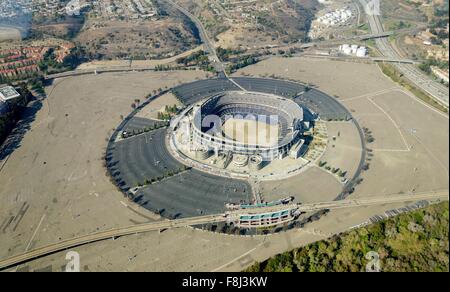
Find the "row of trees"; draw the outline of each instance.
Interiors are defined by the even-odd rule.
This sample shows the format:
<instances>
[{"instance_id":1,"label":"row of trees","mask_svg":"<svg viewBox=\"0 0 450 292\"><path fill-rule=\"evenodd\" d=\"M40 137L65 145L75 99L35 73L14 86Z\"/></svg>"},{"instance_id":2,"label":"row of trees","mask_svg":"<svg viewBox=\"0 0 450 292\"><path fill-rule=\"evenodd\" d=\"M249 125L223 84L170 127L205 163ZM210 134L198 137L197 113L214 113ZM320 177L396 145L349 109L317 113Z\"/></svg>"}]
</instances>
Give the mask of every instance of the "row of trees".
<instances>
[{"instance_id":1,"label":"row of trees","mask_svg":"<svg viewBox=\"0 0 450 292\"><path fill-rule=\"evenodd\" d=\"M163 175L149 179L147 179L142 183L137 183L137 187L142 187L156 183L168 178L172 177L186 171L190 169L188 166L187 166L184 165L179 168L175 170L171 171L170 170L168 171Z\"/></svg>"},{"instance_id":2,"label":"row of trees","mask_svg":"<svg viewBox=\"0 0 450 292\"><path fill-rule=\"evenodd\" d=\"M250 56L246 56L239 58L236 62L229 65L226 70L230 74L235 72L239 69L244 68L251 65L255 64L259 62L259 58L255 56L251 55Z\"/></svg>"},{"instance_id":3,"label":"row of trees","mask_svg":"<svg viewBox=\"0 0 450 292\"><path fill-rule=\"evenodd\" d=\"M167 122L162 122L160 123L156 123L148 127L146 127L142 129L134 129L129 132L122 134L122 138L128 138L145 133L146 133L159 129L163 128L168 126L170 124Z\"/></svg>"},{"instance_id":4,"label":"row of trees","mask_svg":"<svg viewBox=\"0 0 450 292\"><path fill-rule=\"evenodd\" d=\"M175 105L171 106L166 105L165 107L165 111L163 112L158 112L157 116L159 120L170 120L173 116L177 114L178 110L178 106L174 104Z\"/></svg>"}]
</instances>

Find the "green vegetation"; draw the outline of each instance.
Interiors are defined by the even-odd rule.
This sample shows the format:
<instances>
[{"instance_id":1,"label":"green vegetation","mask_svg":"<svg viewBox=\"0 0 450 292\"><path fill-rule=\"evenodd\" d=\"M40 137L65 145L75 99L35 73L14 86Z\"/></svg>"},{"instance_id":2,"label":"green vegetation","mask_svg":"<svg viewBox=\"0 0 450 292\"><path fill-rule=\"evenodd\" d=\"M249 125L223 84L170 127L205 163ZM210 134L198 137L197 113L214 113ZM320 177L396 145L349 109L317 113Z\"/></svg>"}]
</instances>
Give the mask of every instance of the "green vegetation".
<instances>
[{"instance_id":1,"label":"green vegetation","mask_svg":"<svg viewBox=\"0 0 450 292\"><path fill-rule=\"evenodd\" d=\"M43 60L38 63L40 70L46 74L55 74L67 71L74 70L81 62L85 61L84 54L85 54L83 50L78 48L73 48L68 56L66 56L62 62L57 62L56 59L55 51L52 47L44 56Z\"/></svg>"},{"instance_id":2,"label":"green vegetation","mask_svg":"<svg viewBox=\"0 0 450 292\"><path fill-rule=\"evenodd\" d=\"M197 66L204 71L215 72L214 68L211 64L208 57L207 53L204 51L193 52L190 56L180 58L176 60L177 64L182 64L187 67L193 66Z\"/></svg>"},{"instance_id":3,"label":"green vegetation","mask_svg":"<svg viewBox=\"0 0 450 292\"><path fill-rule=\"evenodd\" d=\"M122 138L126 139L131 137L156 130L169 126L169 122L167 121L163 121L165 122L156 123L148 127L140 129L133 129L132 131L124 133L122 133Z\"/></svg>"},{"instance_id":4,"label":"green vegetation","mask_svg":"<svg viewBox=\"0 0 450 292\"><path fill-rule=\"evenodd\" d=\"M441 61L434 59L427 59L419 65L419 68L423 71L428 74L432 74L432 67L438 67L441 69L445 69L449 67L449 62L447 61Z\"/></svg>"},{"instance_id":5,"label":"green vegetation","mask_svg":"<svg viewBox=\"0 0 450 292\"><path fill-rule=\"evenodd\" d=\"M388 30L397 30L410 28L412 27L411 23L401 20L392 23L388 25Z\"/></svg>"},{"instance_id":6,"label":"green vegetation","mask_svg":"<svg viewBox=\"0 0 450 292\"><path fill-rule=\"evenodd\" d=\"M173 171L167 171L164 175L147 179L142 183L138 183L137 182L136 187L142 187L150 185L161 181L167 178L169 178L189 170L192 169L189 167L184 165L179 168Z\"/></svg>"},{"instance_id":7,"label":"green vegetation","mask_svg":"<svg viewBox=\"0 0 450 292\"><path fill-rule=\"evenodd\" d=\"M230 57L233 56L237 56L242 54L245 53L245 50L235 49L225 49L221 47L218 47L217 50L217 55L220 60L224 62L226 62L230 61Z\"/></svg>"},{"instance_id":8,"label":"green vegetation","mask_svg":"<svg viewBox=\"0 0 450 292\"><path fill-rule=\"evenodd\" d=\"M157 117L160 120L166 120L164 121L170 120L172 116L173 116L178 112L178 108L177 105L169 106L166 105L165 110L164 112L158 112Z\"/></svg>"},{"instance_id":9,"label":"green vegetation","mask_svg":"<svg viewBox=\"0 0 450 292\"><path fill-rule=\"evenodd\" d=\"M361 24L358 28L361 30L366 31L368 32L370 28L368 23L363 23L365 24Z\"/></svg>"},{"instance_id":10,"label":"green vegetation","mask_svg":"<svg viewBox=\"0 0 450 292\"><path fill-rule=\"evenodd\" d=\"M239 69L255 64L259 62L259 58L255 55L251 55L247 56L243 56L236 59L238 60L236 60L226 68L227 73L230 74L235 72Z\"/></svg>"},{"instance_id":11,"label":"green vegetation","mask_svg":"<svg viewBox=\"0 0 450 292\"><path fill-rule=\"evenodd\" d=\"M383 73L393 80L395 82L402 86L406 89L412 93L417 97L426 103L445 113L448 113L448 109L443 106L427 94L420 89L415 86L394 68L391 64L379 63L379 65Z\"/></svg>"},{"instance_id":12,"label":"green vegetation","mask_svg":"<svg viewBox=\"0 0 450 292\"><path fill-rule=\"evenodd\" d=\"M379 254L381 271L387 272L414 271L449 271L449 213L448 202L442 203L387 219L372 225L350 231L341 235L278 255L262 263L256 263L245 271L252 272L282 272L301 271L318 272L365 271L369 260L365 257L371 250Z\"/></svg>"}]
</instances>

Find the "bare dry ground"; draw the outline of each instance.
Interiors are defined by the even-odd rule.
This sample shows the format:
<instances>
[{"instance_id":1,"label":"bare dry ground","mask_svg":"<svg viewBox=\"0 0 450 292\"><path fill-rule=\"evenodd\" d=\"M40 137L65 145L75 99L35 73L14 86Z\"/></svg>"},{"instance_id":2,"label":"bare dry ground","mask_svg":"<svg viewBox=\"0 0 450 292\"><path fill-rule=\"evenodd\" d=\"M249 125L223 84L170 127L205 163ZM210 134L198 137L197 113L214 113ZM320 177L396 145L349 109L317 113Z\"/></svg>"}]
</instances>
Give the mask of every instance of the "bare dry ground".
<instances>
[{"instance_id":1,"label":"bare dry ground","mask_svg":"<svg viewBox=\"0 0 450 292\"><path fill-rule=\"evenodd\" d=\"M0 27L0 42L10 40L20 40L21 38L21 34L19 30L12 28L4 27Z\"/></svg>"},{"instance_id":2,"label":"bare dry ground","mask_svg":"<svg viewBox=\"0 0 450 292\"><path fill-rule=\"evenodd\" d=\"M88 21L75 39L79 42L94 59L127 59L131 56L134 59L159 59L171 57L193 48L197 45L197 41L190 28L185 25L181 19L175 17L157 20L146 20L135 22L120 21L116 20Z\"/></svg>"},{"instance_id":3,"label":"bare dry ground","mask_svg":"<svg viewBox=\"0 0 450 292\"><path fill-rule=\"evenodd\" d=\"M76 68L80 70L90 69L113 68L117 67L146 68L154 68L158 65L169 65L174 64L178 58L186 57L202 49L204 45L201 45L195 48L184 52L172 57L164 59L158 60L103 60L99 61L99 60L83 63Z\"/></svg>"},{"instance_id":4,"label":"bare dry ground","mask_svg":"<svg viewBox=\"0 0 450 292\"><path fill-rule=\"evenodd\" d=\"M148 213L143 217L127 209L120 201L124 200L122 195L107 178L102 156L112 129L120 123L120 115L125 115L131 111L131 103L137 98L141 99L159 87L169 87L206 76L201 72L170 72L161 74L153 73L105 74L56 80L54 85L46 89L49 95L22 141L21 146L12 153L0 173L0 222L2 229L0 233L0 256L5 257L39 245L70 237L116 226L131 225L133 221L143 222L155 217Z\"/></svg>"},{"instance_id":5,"label":"bare dry ground","mask_svg":"<svg viewBox=\"0 0 450 292\"><path fill-rule=\"evenodd\" d=\"M317 85L322 90L331 95L337 95L339 99L352 113L361 126L369 128L375 140L367 146L374 151L369 165L370 169L362 175L364 180L357 188L354 196L373 196L415 191L416 192L443 190L448 191L449 131L448 116L437 111L424 104L409 93L405 92L382 74L376 65L301 58L273 58L242 70L238 74L285 76L292 79Z\"/></svg>"},{"instance_id":6,"label":"bare dry ground","mask_svg":"<svg viewBox=\"0 0 450 292\"><path fill-rule=\"evenodd\" d=\"M372 98L377 105L377 110L387 116L398 132L393 132L391 137L385 137L386 141L395 138L403 140L403 146L396 148L377 148L381 145L373 145L374 156L371 168L364 176L365 182L361 185L357 194L363 196L370 194L375 195L374 190L384 194L414 191L418 192L448 190L449 176L449 131L448 116L442 114L433 110L401 91L394 91ZM378 136L387 135L382 131L384 123L379 123L380 129L371 127L379 132Z\"/></svg>"},{"instance_id":7,"label":"bare dry ground","mask_svg":"<svg viewBox=\"0 0 450 292\"><path fill-rule=\"evenodd\" d=\"M152 102L136 115L136 117L138 117L150 119L158 119L158 112L164 112L166 106L171 106L175 105L180 106L181 104L172 93L167 93L152 101Z\"/></svg>"},{"instance_id":8,"label":"bare dry ground","mask_svg":"<svg viewBox=\"0 0 450 292\"><path fill-rule=\"evenodd\" d=\"M346 172L346 178L351 178L355 174L361 157L362 147L358 130L354 124L349 122L326 122L329 137L329 141L327 149L320 160L326 162L328 167L334 168L338 168L344 172Z\"/></svg>"},{"instance_id":9,"label":"bare dry ground","mask_svg":"<svg viewBox=\"0 0 450 292\"><path fill-rule=\"evenodd\" d=\"M295 202L305 203L321 201L330 201L335 199L342 190L342 186L332 175L317 167L313 167L294 177L278 181L266 181L261 183L260 190L265 200L269 202L291 196L295 197Z\"/></svg>"}]
</instances>

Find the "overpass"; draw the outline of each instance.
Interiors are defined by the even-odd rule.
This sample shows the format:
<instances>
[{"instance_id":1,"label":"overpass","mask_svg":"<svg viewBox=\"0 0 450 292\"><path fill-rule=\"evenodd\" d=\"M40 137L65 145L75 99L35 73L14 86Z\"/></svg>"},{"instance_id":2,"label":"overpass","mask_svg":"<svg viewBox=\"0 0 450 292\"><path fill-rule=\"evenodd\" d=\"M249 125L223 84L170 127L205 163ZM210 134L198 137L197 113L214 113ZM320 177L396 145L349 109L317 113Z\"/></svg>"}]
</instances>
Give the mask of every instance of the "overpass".
<instances>
[{"instance_id":1,"label":"overpass","mask_svg":"<svg viewBox=\"0 0 450 292\"><path fill-rule=\"evenodd\" d=\"M407 59L392 57L371 57L371 61L372 60L375 62L384 62L391 63L408 64L420 64L420 61L410 60L412 59Z\"/></svg>"},{"instance_id":2,"label":"overpass","mask_svg":"<svg viewBox=\"0 0 450 292\"><path fill-rule=\"evenodd\" d=\"M377 33L371 34L363 35L355 37L355 38L360 40L363 41L371 39L381 38L388 37L396 33L395 31L388 31L386 32Z\"/></svg>"},{"instance_id":3,"label":"overpass","mask_svg":"<svg viewBox=\"0 0 450 292\"><path fill-rule=\"evenodd\" d=\"M154 222L104 231L73 238L38 248L0 261L0 270L2 270L42 257L72 248L88 244L105 240L118 238L124 236L168 229L229 221L237 220L242 213L249 214L253 214L273 212L289 208L295 208L302 212L312 212L326 209L330 210L337 209L378 205L426 200L437 200L439 199L448 200L448 191L436 193L402 195L396 195L363 199L344 200L327 202L321 202L306 204L298 204L282 205L276 206L234 211L223 214L219 214L179 219Z\"/></svg>"}]
</instances>

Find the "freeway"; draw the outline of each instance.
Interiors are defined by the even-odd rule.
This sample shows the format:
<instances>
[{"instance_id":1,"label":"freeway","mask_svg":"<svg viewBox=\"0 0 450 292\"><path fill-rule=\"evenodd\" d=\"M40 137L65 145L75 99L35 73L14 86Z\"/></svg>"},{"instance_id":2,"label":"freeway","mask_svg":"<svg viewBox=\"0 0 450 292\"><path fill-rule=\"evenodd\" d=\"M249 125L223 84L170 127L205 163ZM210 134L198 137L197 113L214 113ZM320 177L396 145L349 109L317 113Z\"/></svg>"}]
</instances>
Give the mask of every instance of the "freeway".
<instances>
[{"instance_id":1,"label":"freeway","mask_svg":"<svg viewBox=\"0 0 450 292\"><path fill-rule=\"evenodd\" d=\"M142 224L132 226L94 233L66 240L38 248L0 261L0 271L17 265L23 263L58 252L79 246L104 240L113 239L124 236L160 230L213 223L217 223L237 219L243 212L238 210L230 212L226 214L220 214L161 221ZM245 210L245 215L252 214L274 212L288 208L294 208L304 212L312 212L327 209L331 210L344 208L369 206L387 204L428 200L448 199L448 190L443 192L419 194L401 195L395 195L364 199L343 200L328 202L320 202L308 204L298 205L297 204L258 208Z\"/></svg>"},{"instance_id":2,"label":"freeway","mask_svg":"<svg viewBox=\"0 0 450 292\"><path fill-rule=\"evenodd\" d=\"M433 80L414 65L408 64L395 64L396 69L400 72L413 83L431 96L438 102L447 107L449 106L449 95L447 87ZM387 38L377 38L375 40L378 48L384 57L396 59L401 59L401 57L392 46ZM367 14L369 25L373 34L382 34L384 31L380 15L371 15ZM367 7L367 0L358 0L363 7Z\"/></svg>"}]
</instances>

